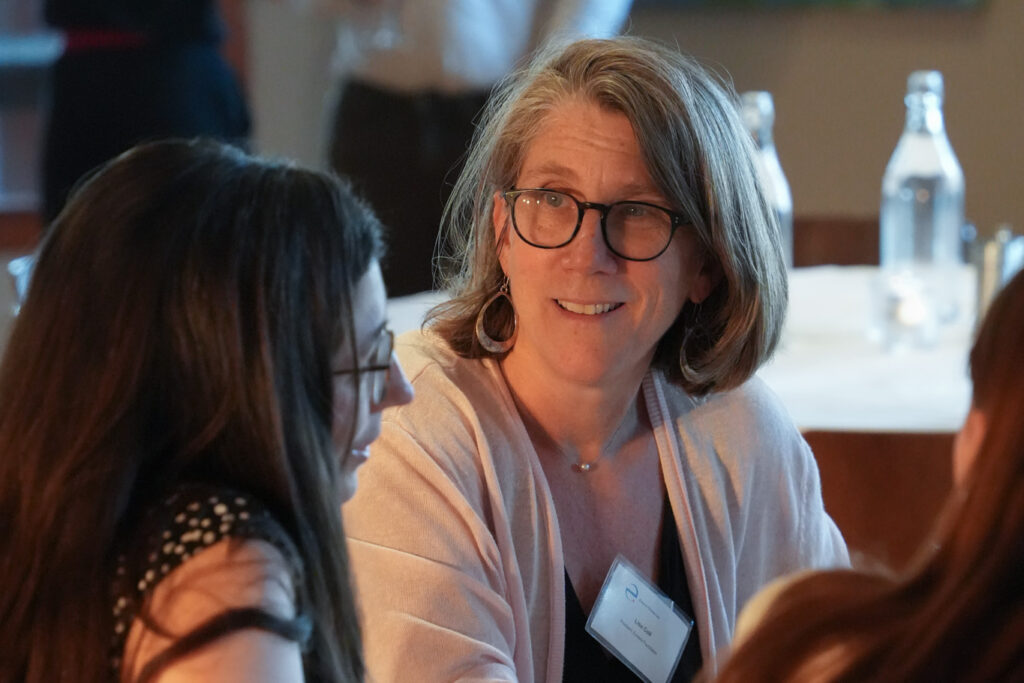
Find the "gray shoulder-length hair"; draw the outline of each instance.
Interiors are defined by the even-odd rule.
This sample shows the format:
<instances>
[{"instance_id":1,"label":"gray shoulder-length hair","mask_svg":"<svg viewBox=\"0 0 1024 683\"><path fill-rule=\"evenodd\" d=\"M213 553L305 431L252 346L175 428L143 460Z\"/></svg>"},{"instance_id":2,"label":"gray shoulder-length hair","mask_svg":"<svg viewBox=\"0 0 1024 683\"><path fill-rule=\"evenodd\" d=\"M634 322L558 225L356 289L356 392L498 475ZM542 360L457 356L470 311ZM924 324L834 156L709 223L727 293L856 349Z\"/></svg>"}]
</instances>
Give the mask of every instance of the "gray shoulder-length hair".
<instances>
[{"instance_id":1,"label":"gray shoulder-length hair","mask_svg":"<svg viewBox=\"0 0 1024 683\"><path fill-rule=\"evenodd\" d=\"M571 98L584 98L625 115L631 123L654 183L676 210L688 216L711 268L719 277L710 295L700 305L688 302L660 342L652 363L690 393L701 394L733 388L747 380L771 355L778 341L787 303L787 279L777 222L757 180L752 139L739 117L736 92L692 59L672 49L636 36L548 46L496 88L483 114L463 169L445 211L445 236L438 262L442 284L452 298L431 311L427 321L461 356L490 357L475 336L475 321L481 308L500 288L505 277L498 262L492 211L495 193L514 187L525 151L550 111ZM506 336L514 322L510 305L488 315L488 325L498 337Z\"/></svg>"}]
</instances>

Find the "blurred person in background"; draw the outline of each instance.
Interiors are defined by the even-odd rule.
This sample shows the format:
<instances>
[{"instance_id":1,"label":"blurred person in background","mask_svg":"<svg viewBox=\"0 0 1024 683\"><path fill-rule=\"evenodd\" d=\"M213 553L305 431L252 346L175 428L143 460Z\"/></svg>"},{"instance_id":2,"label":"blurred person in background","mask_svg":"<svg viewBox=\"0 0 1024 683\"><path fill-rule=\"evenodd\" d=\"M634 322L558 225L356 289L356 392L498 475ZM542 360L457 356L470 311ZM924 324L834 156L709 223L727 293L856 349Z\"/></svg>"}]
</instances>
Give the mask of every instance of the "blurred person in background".
<instances>
[{"instance_id":1,"label":"blurred person in background","mask_svg":"<svg viewBox=\"0 0 1024 683\"><path fill-rule=\"evenodd\" d=\"M46 224L57 216L73 186L84 174L136 144L168 137L210 137L245 147L250 136L250 117L246 98L236 72L224 57L225 27L221 11L239 12L237 0L204 0L45 0L44 13L46 24L63 33L66 47L52 69L43 152L42 211Z\"/></svg>"},{"instance_id":2,"label":"blurred person in background","mask_svg":"<svg viewBox=\"0 0 1024 683\"><path fill-rule=\"evenodd\" d=\"M632 0L307 0L315 4L340 6L350 10L340 19L335 64L340 82L330 123L329 162L334 169L352 179L356 189L375 207L391 236L389 253L383 264L385 281L392 297L434 289L433 260L443 210L468 147L476 121L492 87L538 47L552 37L609 37L619 32L627 17Z\"/></svg>"}]
</instances>

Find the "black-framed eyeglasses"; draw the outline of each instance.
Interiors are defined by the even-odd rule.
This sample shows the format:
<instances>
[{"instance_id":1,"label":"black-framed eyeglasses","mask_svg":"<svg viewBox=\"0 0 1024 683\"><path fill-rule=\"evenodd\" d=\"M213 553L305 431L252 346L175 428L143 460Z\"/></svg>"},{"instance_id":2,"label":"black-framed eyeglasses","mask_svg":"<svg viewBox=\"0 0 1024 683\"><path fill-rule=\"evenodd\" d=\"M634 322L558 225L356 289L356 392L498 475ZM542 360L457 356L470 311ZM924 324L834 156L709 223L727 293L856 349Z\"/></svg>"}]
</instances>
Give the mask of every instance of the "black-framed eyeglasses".
<instances>
[{"instance_id":1,"label":"black-framed eyeglasses","mask_svg":"<svg viewBox=\"0 0 1024 683\"><path fill-rule=\"evenodd\" d=\"M385 328L381 332L374 350L372 359L369 365L343 369L334 371L333 375L341 375L358 373L360 376L367 375L371 376L370 395L371 400L375 405L383 402L387 393L390 377L391 361L394 348L394 333L390 330Z\"/></svg>"},{"instance_id":2,"label":"black-framed eyeglasses","mask_svg":"<svg viewBox=\"0 0 1024 683\"><path fill-rule=\"evenodd\" d=\"M637 201L624 201L607 204L581 201L567 193L541 188L510 189L501 195L510 206L513 226L519 237L532 246L547 249L556 249L569 244L578 234L585 212L591 208L599 212L603 239L608 247L616 256L633 261L647 261L655 259L667 249L677 228L689 222L683 215L655 204Z\"/></svg>"}]
</instances>

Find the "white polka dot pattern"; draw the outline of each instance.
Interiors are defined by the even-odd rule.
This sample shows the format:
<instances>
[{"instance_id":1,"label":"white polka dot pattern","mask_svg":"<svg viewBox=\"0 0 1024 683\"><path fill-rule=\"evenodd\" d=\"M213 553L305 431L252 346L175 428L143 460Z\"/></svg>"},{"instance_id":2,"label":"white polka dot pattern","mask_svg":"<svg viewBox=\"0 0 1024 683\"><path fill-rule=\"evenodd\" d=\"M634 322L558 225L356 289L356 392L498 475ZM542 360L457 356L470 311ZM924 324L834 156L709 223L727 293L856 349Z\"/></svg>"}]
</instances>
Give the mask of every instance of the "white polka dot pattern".
<instances>
[{"instance_id":1,"label":"white polka dot pattern","mask_svg":"<svg viewBox=\"0 0 1024 683\"><path fill-rule=\"evenodd\" d=\"M281 550L294 569L293 579L297 584L302 581L301 563L297 552L286 531L255 498L235 492L198 484L188 484L181 487L148 512L141 526L143 542L117 558L112 597L114 624L111 647L111 663L115 674L119 674L120 663L128 631L140 608L159 581L192 556L225 537L256 538L270 542Z\"/></svg>"}]
</instances>

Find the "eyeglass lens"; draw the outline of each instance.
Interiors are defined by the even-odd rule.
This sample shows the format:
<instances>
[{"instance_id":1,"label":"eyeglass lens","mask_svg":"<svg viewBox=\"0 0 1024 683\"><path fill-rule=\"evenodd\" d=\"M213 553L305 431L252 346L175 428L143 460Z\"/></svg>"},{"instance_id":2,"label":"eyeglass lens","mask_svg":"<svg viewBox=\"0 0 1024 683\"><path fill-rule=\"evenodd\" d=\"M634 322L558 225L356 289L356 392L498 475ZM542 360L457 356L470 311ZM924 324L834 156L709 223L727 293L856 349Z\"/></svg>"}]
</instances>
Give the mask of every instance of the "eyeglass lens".
<instances>
[{"instance_id":1,"label":"eyeglass lens","mask_svg":"<svg viewBox=\"0 0 1024 683\"><path fill-rule=\"evenodd\" d=\"M604 217L604 234L608 245L613 252L627 259L644 260L657 256L666 248L673 235L673 222L671 214L667 210L642 202L619 202L609 206ZM581 204L572 196L561 192L545 190L522 190L513 195L512 212L514 225L522 238L534 246L552 248L564 246L571 241L581 218Z\"/></svg>"}]
</instances>

